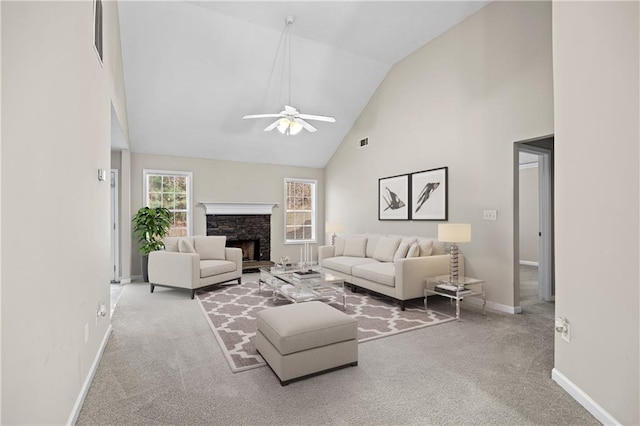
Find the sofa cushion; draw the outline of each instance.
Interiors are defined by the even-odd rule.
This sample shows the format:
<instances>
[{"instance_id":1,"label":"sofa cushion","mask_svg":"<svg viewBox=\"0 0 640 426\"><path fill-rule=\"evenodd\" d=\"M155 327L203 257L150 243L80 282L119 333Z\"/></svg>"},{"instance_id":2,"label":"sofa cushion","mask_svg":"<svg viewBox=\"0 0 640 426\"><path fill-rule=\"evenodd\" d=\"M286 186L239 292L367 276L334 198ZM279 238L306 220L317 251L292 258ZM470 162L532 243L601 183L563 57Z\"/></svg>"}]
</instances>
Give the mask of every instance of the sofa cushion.
<instances>
[{"instance_id":1,"label":"sofa cushion","mask_svg":"<svg viewBox=\"0 0 640 426\"><path fill-rule=\"evenodd\" d=\"M406 257L409 258L419 257L420 253L420 248L417 242L414 242L410 247L407 253Z\"/></svg>"},{"instance_id":2,"label":"sofa cushion","mask_svg":"<svg viewBox=\"0 0 640 426\"><path fill-rule=\"evenodd\" d=\"M323 259L322 263L322 267L326 268L346 274L351 275L352 267L358 265L373 263L378 263L378 261L374 259L370 258L350 257L342 256Z\"/></svg>"},{"instance_id":3,"label":"sofa cushion","mask_svg":"<svg viewBox=\"0 0 640 426\"><path fill-rule=\"evenodd\" d=\"M394 255L394 261L398 259L402 259L407 257L407 255L409 248L412 243L411 243L407 241L401 241Z\"/></svg>"},{"instance_id":4,"label":"sofa cushion","mask_svg":"<svg viewBox=\"0 0 640 426\"><path fill-rule=\"evenodd\" d=\"M336 237L335 242L335 246L334 255L337 256L341 256L344 254L344 250L346 242L346 237L342 236L343 237Z\"/></svg>"},{"instance_id":5,"label":"sofa cushion","mask_svg":"<svg viewBox=\"0 0 640 426\"><path fill-rule=\"evenodd\" d=\"M225 260L226 258L225 254L226 236L204 236L195 238L195 250L200 256L201 260Z\"/></svg>"},{"instance_id":6,"label":"sofa cushion","mask_svg":"<svg viewBox=\"0 0 640 426\"><path fill-rule=\"evenodd\" d=\"M236 269L236 265L234 262L223 260L200 260L200 277L203 278L211 276L218 275L229 272L234 272Z\"/></svg>"},{"instance_id":7,"label":"sofa cushion","mask_svg":"<svg viewBox=\"0 0 640 426\"><path fill-rule=\"evenodd\" d=\"M361 278L381 284L393 287L395 286L395 268L393 263L387 262L383 262L379 263L375 263L355 266L352 269L352 276Z\"/></svg>"},{"instance_id":8,"label":"sofa cushion","mask_svg":"<svg viewBox=\"0 0 640 426\"><path fill-rule=\"evenodd\" d=\"M374 259L378 260L382 262L392 262L396 251L400 243L401 239L398 237L381 237L379 240L374 253Z\"/></svg>"},{"instance_id":9,"label":"sofa cushion","mask_svg":"<svg viewBox=\"0 0 640 426\"><path fill-rule=\"evenodd\" d=\"M429 239L419 239L418 242L420 250L419 251L419 256L421 257L425 256L429 256L432 254L433 246L433 240Z\"/></svg>"},{"instance_id":10,"label":"sofa cushion","mask_svg":"<svg viewBox=\"0 0 640 426\"><path fill-rule=\"evenodd\" d=\"M193 246L192 242L186 239L180 239L178 244L178 248L180 253L196 253L195 249Z\"/></svg>"},{"instance_id":11,"label":"sofa cushion","mask_svg":"<svg viewBox=\"0 0 640 426\"><path fill-rule=\"evenodd\" d=\"M363 237L350 237L346 239L344 249L343 255L351 257L365 257L366 250L367 238Z\"/></svg>"},{"instance_id":12,"label":"sofa cushion","mask_svg":"<svg viewBox=\"0 0 640 426\"><path fill-rule=\"evenodd\" d=\"M379 241L379 239L384 235L374 234L367 234L367 236L366 257L372 258L374 256L375 250L376 247Z\"/></svg>"}]
</instances>

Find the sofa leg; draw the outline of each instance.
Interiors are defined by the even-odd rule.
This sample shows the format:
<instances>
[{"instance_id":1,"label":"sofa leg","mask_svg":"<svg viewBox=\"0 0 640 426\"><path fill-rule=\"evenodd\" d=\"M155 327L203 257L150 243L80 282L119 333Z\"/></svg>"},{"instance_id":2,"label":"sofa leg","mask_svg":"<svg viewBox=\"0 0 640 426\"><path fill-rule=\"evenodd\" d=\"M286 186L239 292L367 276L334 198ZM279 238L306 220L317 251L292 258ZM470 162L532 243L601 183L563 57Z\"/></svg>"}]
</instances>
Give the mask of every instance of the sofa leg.
<instances>
[{"instance_id":1,"label":"sofa leg","mask_svg":"<svg viewBox=\"0 0 640 426\"><path fill-rule=\"evenodd\" d=\"M401 302L401 311L405 311L405 302L403 299Z\"/></svg>"},{"instance_id":2,"label":"sofa leg","mask_svg":"<svg viewBox=\"0 0 640 426\"><path fill-rule=\"evenodd\" d=\"M191 290L191 298L193 301L195 294L195 290Z\"/></svg>"},{"instance_id":3,"label":"sofa leg","mask_svg":"<svg viewBox=\"0 0 640 426\"><path fill-rule=\"evenodd\" d=\"M351 291L352 289L352 293L357 293L357 288L356 286L352 284Z\"/></svg>"},{"instance_id":4,"label":"sofa leg","mask_svg":"<svg viewBox=\"0 0 640 426\"><path fill-rule=\"evenodd\" d=\"M242 284L242 279L240 276L238 279L238 284Z\"/></svg>"},{"instance_id":5,"label":"sofa leg","mask_svg":"<svg viewBox=\"0 0 640 426\"><path fill-rule=\"evenodd\" d=\"M155 287L154 285L150 283L150 293L153 293L155 288Z\"/></svg>"}]
</instances>

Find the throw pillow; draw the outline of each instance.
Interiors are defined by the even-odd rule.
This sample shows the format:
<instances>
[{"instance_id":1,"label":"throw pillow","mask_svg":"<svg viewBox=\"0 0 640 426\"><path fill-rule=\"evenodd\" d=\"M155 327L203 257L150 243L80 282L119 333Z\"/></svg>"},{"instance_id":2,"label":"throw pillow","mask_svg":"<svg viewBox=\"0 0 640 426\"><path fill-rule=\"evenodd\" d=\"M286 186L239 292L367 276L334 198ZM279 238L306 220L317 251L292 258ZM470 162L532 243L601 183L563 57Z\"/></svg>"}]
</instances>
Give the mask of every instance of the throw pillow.
<instances>
[{"instance_id":1,"label":"throw pillow","mask_svg":"<svg viewBox=\"0 0 640 426\"><path fill-rule=\"evenodd\" d=\"M383 262L393 262L395 253L396 252L401 240L400 238L392 237L381 237L379 240L374 253L374 259Z\"/></svg>"},{"instance_id":2,"label":"throw pillow","mask_svg":"<svg viewBox=\"0 0 640 426\"><path fill-rule=\"evenodd\" d=\"M421 257L425 256L429 256L432 254L433 246L433 241L431 240L420 240L419 243L420 252L419 256Z\"/></svg>"},{"instance_id":3,"label":"throw pillow","mask_svg":"<svg viewBox=\"0 0 640 426\"><path fill-rule=\"evenodd\" d=\"M178 249L180 253L196 253L196 252L193 246L189 240L181 239L180 239L178 243Z\"/></svg>"},{"instance_id":4,"label":"throw pillow","mask_svg":"<svg viewBox=\"0 0 640 426\"><path fill-rule=\"evenodd\" d=\"M344 254L344 250L346 241L346 237L336 237L335 242L334 256L341 256Z\"/></svg>"},{"instance_id":5,"label":"throw pillow","mask_svg":"<svg viewBox=\"0 0 640 426\"><path fill-rule=\"evenodd\" d=\"M366 246L367 242L367 238L363 237L350 237L346 239L344 250L344 256L357 257L365 257Z\"/></svg>"},{"instance_id":6,"label":"throw pillow","mask_svg":"<svg viewBox=\"0 0 640 426\"><path fill-rule=\"evenodd\" d=\"M195 250L200 256L200 260L226 260L225 252L226 238L225 236L207 236L205 237L201 237L195 238Z\"/></svg>"},{"instance_id":7,"label":"throw pillow","mask_svg":"<svg viewBox=\"0 0 640 426\"><path fill-rule=\"evenodd\" d=\"M406 257L408 258L419 257L420 253L420 248L417 242L414 242L410 247L407 253Z\"/></svg>"},{"instance_id":8,"label":"throw pillow","mask_svg":"<svg viewBox=\"0 0 640 426\"><path fill-rule=\"evenodd\" d=\"M402 241L399 245L395 253L394 257L394 261L398 259L402 259L407 257L408 249L409 251L410 243L407 241Z\"/></svg>"},{"instance_id":9,"label":"throw pillow","mask_svg":"<svg viewBox=\"0 0 640 426\"><path fill-rule=\"evenodd\" d=\"M163 239L163 241L165 245L165 251L170 252L179 252L179 248L178 246L180 239L181 238L175 237L167 237Z\"/></svg>"},{"instance_id":10,"label":"throw pillow","mask_svg":"<svg viewBox=\"0 0 640 426\"><path fill-rule=\"evenodd\" d=\"M367 234L366 237L367 237L366 256L366 257L370 258L374 257L375 249L379 240L382 235L376 234Z\"/></svg>"}]
</instances>

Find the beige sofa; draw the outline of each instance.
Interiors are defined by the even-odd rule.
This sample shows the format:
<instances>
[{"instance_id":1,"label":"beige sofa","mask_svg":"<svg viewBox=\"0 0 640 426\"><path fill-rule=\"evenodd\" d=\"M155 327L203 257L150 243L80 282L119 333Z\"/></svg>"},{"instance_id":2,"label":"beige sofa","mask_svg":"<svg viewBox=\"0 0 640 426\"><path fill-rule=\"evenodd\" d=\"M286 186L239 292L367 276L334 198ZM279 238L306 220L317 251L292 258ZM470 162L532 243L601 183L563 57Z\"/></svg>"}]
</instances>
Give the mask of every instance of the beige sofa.
<instances>
[{"instance_id":1,"label":"beige sofa","mask_svg":"<svg viewBox=\"0 0 640 426\"><path fill-rule=\"evenodd\" d=\"M405 310L405 301L424 297L425 277L449 274L450 257L447 245L432 238L405 236L368 234L339 237L336 238L335 246L320 246L318 252L318 261L323 270L343 278L352 285L353 291L360 287L400 300L402 310ZM464 258L460 255L459 274L464 276Z\"/></svg>"},{"instance_id":2,"label":"beige sofa","mask_svg":"<svg viewBox=\"0 0 640 426\"><path fill-rule=\"evenodd\" d=\"M165 250L150 252L149 257L148 270L150 290L153 294L155 286L160 286L190 289L192 300L197 289L236 280L241 284L242 268L242 250L238 248L226 248L226 236L196 236L194 237L168 237L164 239Z\"/></svg>"}]
</instances>

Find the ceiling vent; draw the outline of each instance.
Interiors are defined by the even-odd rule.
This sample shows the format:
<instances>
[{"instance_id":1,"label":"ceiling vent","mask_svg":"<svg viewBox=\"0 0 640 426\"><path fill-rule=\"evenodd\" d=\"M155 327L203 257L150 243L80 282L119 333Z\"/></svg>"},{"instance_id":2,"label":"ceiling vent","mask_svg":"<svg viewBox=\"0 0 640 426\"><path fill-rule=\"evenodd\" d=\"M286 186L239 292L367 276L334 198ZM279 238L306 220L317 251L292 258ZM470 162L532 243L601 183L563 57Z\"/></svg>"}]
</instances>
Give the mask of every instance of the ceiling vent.
<instances>
[{"instance_id":1,"label":"ceiling vent","mask_svg":"<svg viewBox=\"0 0 640 426\"><path fill-rule=\"evenodd\" d=\"M363 148L369 145L368 137L362 139L357 142L357 148Z\"/></svg>"}]
</instances>

